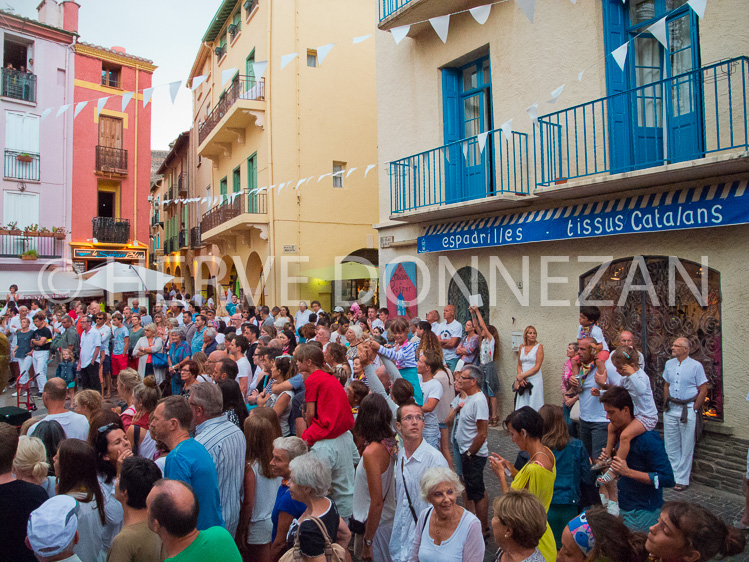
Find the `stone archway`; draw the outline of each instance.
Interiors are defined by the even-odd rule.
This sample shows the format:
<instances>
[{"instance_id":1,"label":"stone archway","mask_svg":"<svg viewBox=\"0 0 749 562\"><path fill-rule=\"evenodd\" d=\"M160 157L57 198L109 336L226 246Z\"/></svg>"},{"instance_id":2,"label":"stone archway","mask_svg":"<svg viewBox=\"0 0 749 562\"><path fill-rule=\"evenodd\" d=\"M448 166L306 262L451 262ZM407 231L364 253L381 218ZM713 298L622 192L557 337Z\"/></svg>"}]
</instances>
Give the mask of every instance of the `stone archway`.
<instances>
[{"instance_id":1,"label":"stone archway","mask_svg":"<svg viewBox=\"0 0 749 562\"><path fill-rule=\"evenodd\" d=\"M455 305L455 317L463 326L471 317L468 299L459 284L458 280L462 281L463 285L468 289L469 295L479 294L482 298L483 304L480 308L481 313L486 323L490 323L489 312L489 296L488 285L482 273L476 269L468 266L458 270L450 283L448 291L448 304Z\"/></svg>"}]
</instances>

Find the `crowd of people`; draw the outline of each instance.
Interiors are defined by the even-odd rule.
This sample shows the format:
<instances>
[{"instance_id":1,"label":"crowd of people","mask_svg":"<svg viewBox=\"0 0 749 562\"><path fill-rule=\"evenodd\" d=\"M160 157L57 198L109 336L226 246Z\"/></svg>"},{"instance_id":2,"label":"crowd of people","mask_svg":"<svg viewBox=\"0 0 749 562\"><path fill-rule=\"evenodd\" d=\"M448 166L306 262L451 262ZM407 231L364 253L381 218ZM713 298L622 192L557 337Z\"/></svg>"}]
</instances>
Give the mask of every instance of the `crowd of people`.
<instances>
[{"instance_id":1,"label":"crowd of people","mask_svg":"<svg viewBox=\"0 0 749 562\"><path fill-rule=\"evenodd\" d=\"M7 560L140 561L247 560L484 561L490 539L499 547L490 557L497 562L572 561L707 560L744 551L744 534L699 505L663 501L663 488L688 488L695 426L706 392L704 369L689 357L689 341L679 337L665 371L664 441L654 429L658 419L650 383L630 332L619 333L612 353L597 323L600 313L595 307L582 307L578 335L569 346L559 397L544 393L542 367L545 351L534 326L525 328L515 374L498 374L499 334L474 306L466 323L457 322L452 304L419 318L390 318L388 308L337 307L328 314L316 300L293 313L286 307L246 306L232 293L218 302L169 290L152 303L121 303L110 311L98 300L50 309L38 302L21 305L14 285L5 302L0 330L12 348L10 391L43 403L48 414L27 420L20 429L0 423L0 508L6 519L0 537ZM489 450L489 428L502 425L520 451L514 460ZM502 416L500 394L513 394L514 409ZM485 478L495 478L503 493L490 499Z\"/></svg>"}]
</instances>

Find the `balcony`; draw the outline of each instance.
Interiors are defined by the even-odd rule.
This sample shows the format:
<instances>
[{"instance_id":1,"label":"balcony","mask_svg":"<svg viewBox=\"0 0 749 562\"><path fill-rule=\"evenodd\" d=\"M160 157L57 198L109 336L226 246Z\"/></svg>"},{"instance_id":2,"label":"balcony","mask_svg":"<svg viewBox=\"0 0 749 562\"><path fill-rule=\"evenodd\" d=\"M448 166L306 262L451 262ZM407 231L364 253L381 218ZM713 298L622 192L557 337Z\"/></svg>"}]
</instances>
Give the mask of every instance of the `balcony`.
<instances>
[{"instance_id":1,"label":"balcony","mask_svg":"<svg viewBox=\"0 0 749 562\"><path fill-rule=\"evenodd\" d=\"M488 4L487 0L378 0L379 12L379 28L383 30L389 30L395 27L406 25L416 24L412 30L413 33L420 33L421 29L425 29L430 26L426 21L431 18L467 10L478 6Z\"/></svg>"},{"instance_id":2,"label":"balcony","mask_svg":"<svg viewBox=\"0 0 749 562\"><path fill-rule=\"evenodd\" d=\"M231 156L231 142L244 142L245 130L250 124L254 123L259 126L263 126L265 107L265 84L264 79L257 80L253 77L243 76L237 76L233 81L212 111L200 127L198 135L199 143L199 155L214 159L218 155Z\"/></svg>"},{"instance_id":3,"label":"balcony","mask_svg":"<svg viewBox=\"0 0 749 562\"><path fill-rule=\"evenodd\" d=\"M188 188L187 175L184 173L180 173L178 177L177 186L177 191L180 196L188 194Z\"/></svg>"},{"instance_id":4,"label":"balcony","mask_svg":"<svg viewBox=\"0 0 749 562\"><path fill-rule=\"evenodd\" d=\"M258 0L245 0L244 4L243 5L246 15L249 16L258 4Z\"/></svg>"},{"instance_id":5,"label":"balcony","mask_svg":"<svg viewBox=\"0 0 749 562\"><path fill-rule=\"evenodd\" d=\"M161 226L160 213L160 212L156 211L158 212L153 213L151 219L151 227L153 228Z\"/></svg>"},{"instance_id":6,"label":"balcony","mask_svg":"<svg viewBox=\"0 0 749 562\"><path fill-rule=\"evenodd\" d=\"M205 213L201 221L201 238L203 242L215 237L220 237L229 230L244 225L252 225L268 222L267 214L266 193L258 193L250 195L243 192L232 201L227 201Z\"/></svg>"},{"instance_id":7,"label":"balcony","mask_svg":"<svg viewBox=\"0 0 749 562\"><path fill-rule=\"evenodd\" d=\"M241 29L241 25L238 21L237 23L231 24L228 27L228 31L230 39L230 41L233 41Z\"/></svg>"},{"instance_id":8,"label":"balcony","mask_svg":"<svg viewBox=\"0 0 749 562\"><path fill-rule=\"evenodd\" d=\"M201 240L201 226L197 226L190 229L190 249L197 249L202 247Z\"/></svg>"},{"instance_id":9,"label":"balcony","mask_svg":"<svg viewBox=\"0 0 749 562\"><path fill-rule=\"evenodd\" d=\"M99 243L126 244L130 241L130 221L127 219L123 219L107 217L94 217L92 220L92 237Z\"/></svg>"},{"instance_id":10,"label":"balcony","mask_svg":"<svg viewBox=\"0 0 749 562\"><path fill-rule=\"evenodd\" d=\"M7 178L34 181L40 181L40 155L36 153L31 153L15 150L5 149L4 173L4 177Z\"/></svg>"},{"instance_id":11,"label":"balcony","mask_svg":"<svg viewBox=\"0 0 749 562\"><path fill-rule=\"evenodd\" d=\"M28 102L36 103L37 91L37 76L30 73L7 68L2 68L2 96Z\"/></svg>"},{"instance_id":12,"label":"balcony","mask_svg":"<svg viewBox=\"0 0 749 562\"><path fill-rule=\"evenodd\" d=\"M742 157L749 148L749 58L741 57L716 63L679 75L539 117L539 127L533 127L532 146L528 147L528 134L514 131L510 143L497 129L488 133L484 150L480 150L475 136L389 163L391 209L391 219L405 221L419 221L493 211L515 206L529 205L533 197L568 198L572 189L578 197L722 175L749 172L749 158Z\"/></svg>"},{"instance_id":13,"label":"balcony","mask_svg":"<svg viewBox=\"0 0 749 562\"><path fill-rule=\"evenodd\" d=\"M22 233L20 234L8 234L0 235L0 257L5 258L17 258L23 253L31 250L35 250L41 259L53 259L62 257L66 243L65 239L60 239L49 236L31 236Z\"/></svg>"},{"instance_id":14,"label":"balcony","mask_svg":"<svg viewBox=\"0 0 749 562\"><path fill-rule=\"evenodd\" d=\"M127 150L112 147L102 146L96 146L96 171L104 173L113 173L123 175L128 174L128 157Z\"/></svg>"},{"instance_id":15,"label":"balcony","mask_svg":"<svg viewBox=\"0 0 749 562\"><path fill-rule=\"evenodd\" d=\"M226 55L227 51L227 47L226 45L222 45L222 46L217 47L213 50L216 56L219 61Z\"/></svg>"},{"instance_id":16,"label":"balcony","mask_svg":"<svg viewBox=\"0 0 749 562\"><path fill-rule=\"evenodd\" d=\"M186 249L188 245L187 230L183 229L179 231L178 236L178 249Z\"/></svg>"}]
</instances>

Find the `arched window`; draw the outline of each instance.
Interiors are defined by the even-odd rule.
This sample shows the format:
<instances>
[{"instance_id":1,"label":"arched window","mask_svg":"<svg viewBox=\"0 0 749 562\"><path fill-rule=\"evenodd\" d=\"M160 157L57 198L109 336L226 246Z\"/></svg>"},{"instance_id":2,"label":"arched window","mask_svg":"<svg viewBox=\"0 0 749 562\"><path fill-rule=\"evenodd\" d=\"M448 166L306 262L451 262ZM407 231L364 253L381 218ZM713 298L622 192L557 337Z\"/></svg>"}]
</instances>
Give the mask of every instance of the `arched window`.
<instances>
[{"instance_id":1,"label":"arched window","mask_svg":"<svg viewBox=\"0 0 749 562\"><path fill-rule=\"evenodd\" d=\"M469 304L467 296L478 294L482 297L483 304L480 308L481 313L486 323L490 323L489 314L489 298L488 285L483 275L477 270L471 267L465 267L458 270L456 274L451 281L448 290L448 304L455 305L455 317L464 326L466 321L471 319L469 308ZM458 278L468 290L468 295L464 294L462 288L457 281Z\"/></svg>"}]
</instances>

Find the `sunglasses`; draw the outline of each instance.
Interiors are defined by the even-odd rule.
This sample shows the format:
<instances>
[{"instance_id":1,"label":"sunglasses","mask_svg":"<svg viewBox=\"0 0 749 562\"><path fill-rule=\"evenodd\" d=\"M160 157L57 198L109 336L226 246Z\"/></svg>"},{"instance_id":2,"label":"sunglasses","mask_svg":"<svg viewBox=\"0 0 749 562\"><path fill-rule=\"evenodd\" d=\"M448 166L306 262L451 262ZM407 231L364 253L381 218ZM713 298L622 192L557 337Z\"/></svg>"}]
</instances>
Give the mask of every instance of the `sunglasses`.
<instances>
[{"instance_id":1,"label":"sunglasses","mask_svg":"<svg viewBox=\"0 0 749 562\"><path fill-rule=\"evenodd\" d=\"M103 433L109 430L118 428L118 425L114 423L109 423L109 424L102 426L99 427L97 431L100 433Z\"/></svg>"}]
</instances>

